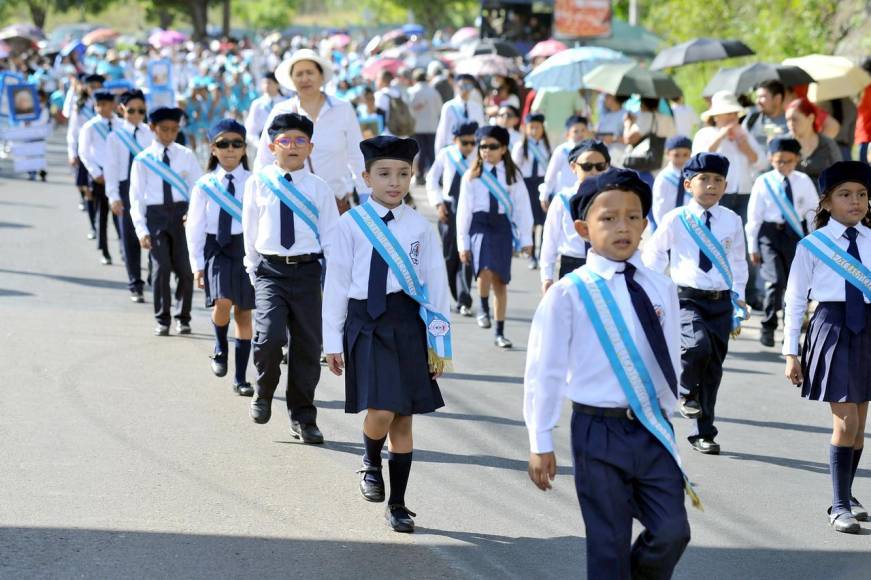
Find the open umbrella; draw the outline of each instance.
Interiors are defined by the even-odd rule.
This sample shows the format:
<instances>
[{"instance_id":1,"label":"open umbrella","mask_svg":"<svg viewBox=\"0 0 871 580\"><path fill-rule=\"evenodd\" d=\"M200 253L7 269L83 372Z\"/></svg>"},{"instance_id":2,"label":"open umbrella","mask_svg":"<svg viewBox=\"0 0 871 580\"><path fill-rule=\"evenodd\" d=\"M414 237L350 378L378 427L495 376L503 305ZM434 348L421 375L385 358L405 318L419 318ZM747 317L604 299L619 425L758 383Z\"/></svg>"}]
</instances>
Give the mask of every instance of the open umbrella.
<instances>
[{"instance_id":1,"label":"open umbrella","mask_svg":"<svg viewBox=\"0 0 871 580\"><path fill-rule=\"evenodd\" d=\"M467 44L463 48L463 52L469 55L490 54L494 54L505 57L520 57L522 55L512 43L505 41L493 39L486 39Z\"/></svg>"},{"instance_id":2,"label":"open umbrella","mask_svg":"<svg viewBox=\"0 0 871 580\"><path fill-rule=\"evenodd\" d=\"M328 39L328 43L335 48L343 48L349 45L351 41L351 37L348 35L343 33L339 33L332 36Z\"/></svg>"},{"instance_id":3,"label":"open umbrella","mask_svg":"<svg viewBox=\"0 0 871 580\"><path fill-rule=\"evenodd\" d=\"M455 71L458 74L469 74L475 76L490 76L494 75L509 76L519 71L516 60L492 54L483 54L464 59L457 64Z\"/></svg>"},{"instance_id":4,"label":"open umbrella","mask_svg":"<svg viewBox=\"0 0 871 580\"><path fill-rule=\"evenodd\" d=\"M34 42L46 39L45 35L41 29L35 26L26 24L12 24L0 30L0 40L8 41L9 39L22 38Z\"/></svg>"},{"instance_id":5,"label":"open umbrella","mask_svg":"<svg viewBox=\"0 0 871 580\"><path fill-rule=\"evenodd\" d=\"M425 30L422 25L418 24L410 23L412 24L407 24L402 27L403 32L407 35L412 36L420 36L424 34Z\"/></svg>"},{"instance_id":6,"label":"open umbrella","mask_svg":"<svg viewBox=\"0 0 871 580\"><path fill-rule=\"evenodd\" d=\"M376 58L367 63L363 68L361 73L364 78L370 80L376 80L381 71L387 70L395 75L400 69L406 66L403 60L392 58Z\"/></svg>"},{"instance_id":7,"label":"open umbrella","mask_svg":"<svg viewBox=\"0 0 871 580\"><path fill-rule=\"evenodd\" d=\"M567 46L563 43L554 39L548 39L537 43L530 51L527 55L527 58L531 59L543 57L546 58L550 57L560 52L567 50Z\"/></svg>"},{"instance_id":8,"label":"open umbrella","mask_svg":"<svg viewBox=\"0 0 871 580\"><path fill-rule=\"evenodd\" d=\"M82 42L86 45L90 45L94 44L103 43L113 40L118 37L120 33L110 28L98 28L88 33L82 38Z\"/></svg>"},{"instance_id":9,"label":"open umbrella","mask_svg":"<svg viewBox=\"0 0 871 580\"><path fill-rule=\"evenodd\" d=\"M643 68L636 63L603 64L599 66L584 76L583 81L588 88L619 96L628 96L637 94L643 98L675 98L681 96L682 92L673 79L664 73Z\"/></svg>"},{"instance_id":10,"label":"open umbrella","mask_svg":"<svg viewBox=\"0 0 871 580\"><path fill-rule=\"evenodd\" d=\"M526 86L539 90L549 88L568 90L577 90L585 87L583 76L603 63L620 63L631 62L628 58L616 51L610 49L597 47L577 47L560 52L552 56L526 76L525 82Z\"/></svg>"},{"instance_id":11,"label":"open umbrella","mask_svg":"<svg viewBox=\"0 0 871 580\"><path fill-rule=\"evenodd\" d=\"M797 66L809 74L816 81L808 87L808 98L815 102L855 96L871 83L871 76L867 72L845 57L814 54L807 56L783 60L784 65Z\"/></svg>"},{"instance_id":12,"label":"open umbrella","mask_svg":"<svg viewBox=\"0 0 871 580\"><path fill-rule=\"evenodd\" d=\"M161 48L181 44L187 40L187 36L180 32L173 30L158 30L148 37L148 43L157 48Z\"/></svg>"},{"instance_id":13,"label":"open umbrella","mask_svg":"<svg viewBox=\"0 0 871 580\"><path fill-rule=\"evenodd\" d=\"M720 60L735 57L752 55L756 53L743 42L736 40L724 40L704 38L698 38L665 49L659 53L650 65L650 70L658 70L673 67L677 67L693 63Z\"/></svg>"},{"instance_id":14,"label":"open umbrella","mask_svg":"<svg viewBox=\"0 0 871 580\"><path fill-rule=\"evenodd\" d=\"M480 37L480 33L478 29L474 27L464 27L456 31L452 36L450 40L450 43L453 47L458 48L467 43L478 40Z\"/></svg>"},{"instance_id":15,"label":"open umbrella","mask_svg":"<svg viewBox=\"0 0 871 580\"><path fill-rule=\"evenodd\" d=\"M768 80L777 80L781 82L787 87L808 84L815 80L802 69L794 66L777 65L765 63L755 63L735 68L724 68L719 70L709 82L702 92L702 97L711 97L718 91L728 91L735 95L745 94L753 90L761 83Z\"/></svg>"}]
</instances>

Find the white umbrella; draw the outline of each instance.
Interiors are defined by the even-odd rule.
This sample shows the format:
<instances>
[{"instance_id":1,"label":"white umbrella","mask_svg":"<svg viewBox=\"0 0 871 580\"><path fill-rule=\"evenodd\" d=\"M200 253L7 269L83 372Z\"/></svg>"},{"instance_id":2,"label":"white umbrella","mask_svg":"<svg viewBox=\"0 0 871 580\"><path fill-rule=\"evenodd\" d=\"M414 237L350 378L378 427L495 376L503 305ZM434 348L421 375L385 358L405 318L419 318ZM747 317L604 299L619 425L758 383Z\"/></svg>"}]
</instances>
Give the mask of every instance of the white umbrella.
<instances>
[{"instance_id":1,"label":"white umbrella","mask_svg":"<svg viewBox=\"0 0 871 580\"><path fill-rule=\"evenodd\" d=\"M560 52L550 57L526 76L525 82L526 86L537 89L552 88L566 90L577 90L585 87L583 77L598 66L607 63L623 63L632 61L621 53L610 49L599 47L577 47Z\"/></svg>"}]
</instances>

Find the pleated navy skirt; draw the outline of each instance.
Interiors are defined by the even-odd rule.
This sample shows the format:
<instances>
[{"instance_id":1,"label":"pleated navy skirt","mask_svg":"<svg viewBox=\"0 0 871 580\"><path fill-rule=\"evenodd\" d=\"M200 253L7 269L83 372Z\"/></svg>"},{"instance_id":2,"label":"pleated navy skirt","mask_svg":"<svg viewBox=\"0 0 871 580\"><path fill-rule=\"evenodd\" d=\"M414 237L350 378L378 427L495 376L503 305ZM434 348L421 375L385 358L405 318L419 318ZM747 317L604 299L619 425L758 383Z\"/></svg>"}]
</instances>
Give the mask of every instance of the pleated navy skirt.
<instances>
[{"instance_id":1,"label":"pleated navy skirt","mask_svg":"<svg viewBox=\"0 0 871 580\"><path fill-rule=\"evenodd\" d=\"M546 215L541 205L538 188L544 181L544 177L532 177L530 178L524 178L524 179L529 196L533 215L534 225L542 225L545 223Z\"/></svg>"},{"instance_id":2,"label":"pleated navy skirt","mask_svg":"<svg viewBox=\"0 0 871 580\"><path fill-rule=\"evenodd\" d=\"M215 235L207 234L204 248L205 268L205 285L206 307L212 307L217 299L229 299L238 309L251 310L255 309L255 292L243 263L244 249L242 234L232 235L230 245L222 247L217 243Z\"/></svg>"},{"instance_id":3,"label":"pleated navy skirt","mask_svg":"<svg viewBox=\"0 0 871 580\"><path fill-rule=\"evenodd\" d=\"M513 240L510 221L504 214L498 214L492 218L488 212L475 212L472 217L470 232L471 239L474 271L477 278L483 269L488 269L496 273L506 284L510 282L511 276L511 262L513 254Z\"/></svg>"},{"instance_id":4,"label":"pleated navy skirt","mask_svg":"<svg viewBox=\"0 0 871 580\"><path fill-rule=\"evenodd\" d=\"M810 400L833 402L861 403L871 400L871 305L866 305L865 315L867 323L863 331L856 335L845 327L845 302L820 302L810 321L802 350L801 363L804 380L801 386L802 396Z\"/></svg>"},{"instance_id":5,"label":"pleated navy skirt","mask_svg":"<svg viewBox=\"0 0 871 580\"><path fill-rule=\"evenodd\" d=\"M76 166L75 175L75 183L77 187L89 187L89 174L84 164L80 160Z\"/></svg>"},{"instance_id":6,"label":"pleated navy skirt","mask_svg":"<svg viewBox=\"0 0 871 580\"><path fill-rule=\"evenodd\" d=\"M404 416L435 411L445 405L437 383L429 373L425 325L419 315L419 304L403 292L387 295L386 311L374 321L368 313L366 300L349 300L344 336L346 413L357 413L369 408L390 411Z\"/></svg>"}]
</instances>

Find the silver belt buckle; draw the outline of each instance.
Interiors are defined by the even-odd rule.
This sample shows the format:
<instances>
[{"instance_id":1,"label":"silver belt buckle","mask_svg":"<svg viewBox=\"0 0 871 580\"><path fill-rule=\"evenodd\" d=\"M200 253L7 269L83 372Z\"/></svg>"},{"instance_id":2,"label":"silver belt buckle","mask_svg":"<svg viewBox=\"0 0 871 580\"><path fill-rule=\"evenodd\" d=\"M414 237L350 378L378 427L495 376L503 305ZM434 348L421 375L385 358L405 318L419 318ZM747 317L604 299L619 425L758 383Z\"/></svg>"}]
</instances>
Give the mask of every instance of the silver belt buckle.
<instances>
[{"instance_id":1,"label":"silver belt buckle","mask_svg":"<svg viewBox=\"0 0 871 580\"><path fill-rule=\"evenodd\" d=\"M290 260L295 257L293 256L286 256L284 257L286 265L291 265L295 264L295 262Z\"/></svg>"},{"instance_id":2,"label":"silver belt buckle","mask_svg":"<svg viewBox=\"0 0 871 580\"><path fill-rule=\"evenodd\" d=\"M626 416L630 421L635 420L635 416L631 408L627 408L626 411Z\"/></svg>"}]
</instances>

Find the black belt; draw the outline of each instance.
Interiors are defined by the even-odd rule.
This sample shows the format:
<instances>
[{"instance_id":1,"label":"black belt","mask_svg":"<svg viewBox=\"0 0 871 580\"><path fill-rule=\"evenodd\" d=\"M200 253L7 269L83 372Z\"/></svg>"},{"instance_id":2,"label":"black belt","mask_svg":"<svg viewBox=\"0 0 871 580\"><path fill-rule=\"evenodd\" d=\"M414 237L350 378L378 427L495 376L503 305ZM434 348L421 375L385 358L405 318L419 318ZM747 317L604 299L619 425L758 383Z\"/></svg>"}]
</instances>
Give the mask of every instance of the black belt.
<instances>
[{"instance_id":1,"label":"black belt","mask_svg":"<svg viewBox=\"0 0 871 580\"><path fill-rule=\"evenodd\" d=\"M575 402L573 402L573 410L576 412L588 415L594 416L616 418L635 420L635 416L631 408L608 408L592 406Z\"/></svg>"},{"instance_id":2,"label":"black belt","mask_svg":"<svg viewBox=\"0 0 871 580\"><path fill-rule=\"evenodd\" d=\"M267 255L261 255L265 261L275 264L285 264L289 265L298 264L304 264L320 260L324 255L320 253L310 253L301 255L289 256Z\"/></svg>"},{"instance_id":3,"label":"black belt","mask_svg":"<svg viewBox=\"0 0 871 580\"><path fill-rule=\"evenodd\" d=\"M730 299L731 295L730 290L703 290L690 287L678 286L678 292L679 298L686 299L724 300Z\"/></svg>"},{"instance_id":4,"label":"black belt","mask_svg":"<svg viewBox=\"0 0 871 580\"><path fill-rule=\"evenodd\" d=\"M778 230L783 230L787 227L787 223L769 222L762 222L762 226L769 226L773 227Z\"/></svg>"}]
</instances>

